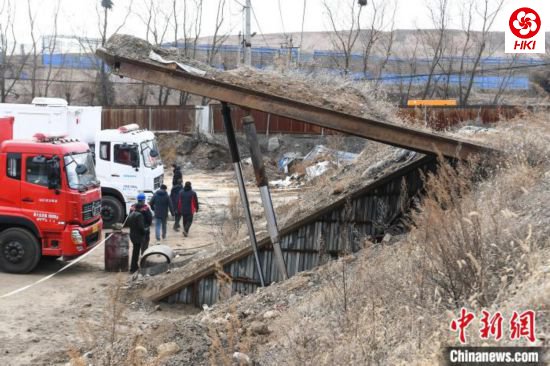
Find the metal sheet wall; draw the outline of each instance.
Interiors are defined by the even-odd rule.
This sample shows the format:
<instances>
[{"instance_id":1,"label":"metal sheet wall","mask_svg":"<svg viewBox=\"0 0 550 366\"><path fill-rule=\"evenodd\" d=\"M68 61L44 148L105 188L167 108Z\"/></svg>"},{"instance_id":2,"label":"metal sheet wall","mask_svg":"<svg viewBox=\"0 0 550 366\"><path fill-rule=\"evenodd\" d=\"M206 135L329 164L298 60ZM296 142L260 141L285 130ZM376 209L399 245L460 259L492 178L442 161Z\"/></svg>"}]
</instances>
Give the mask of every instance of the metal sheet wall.
<instances>
[{"instance_id":1,"label":"metal sheet wall","mask_svg":"<svg viewBox=\"0 0 550 366\"><path fill-rule=\"evenodd\" d=\"M195 106L131 106L121 107L118 106L114 107L104 107L102 110L102 129L113 129L129 123L138 123L141 127L146 128L152 131L178 131L182 133L190 133L194 130L196 109Z\"/></svg>"},{"instance_id":2,"label":"metal sheet wall","mask_svg":"<svg viewBox=\"0 0 550 366\"><path fill-rule=\"evenodd\" d=\"M367 237L381 238L386 228L394 224L401 213L403 207L407 207L411 197L418 195L423 187L422 174L428 171L434 171L436 167L435 158L418 167L406 169L384 184L346 201L328 212L281 236L281 244L289 276L314 268L319 264L320 254L323 252L335 258L347 251L358 251L362 241ZM232 277L232 293L249 294L255 292L261 283L256 270L253 254L224 265L224 272ZM204 304L213 305L218 299L218 286L215 276L208 276L165 299L169 302L181 302L200 306ZM260 258L266 282L270 283L278 280L278 270L273 258L272 248L268 246L260 249ZM198 286L198 297L192 295L194 286Z\"/></svg>"}]
</instances>

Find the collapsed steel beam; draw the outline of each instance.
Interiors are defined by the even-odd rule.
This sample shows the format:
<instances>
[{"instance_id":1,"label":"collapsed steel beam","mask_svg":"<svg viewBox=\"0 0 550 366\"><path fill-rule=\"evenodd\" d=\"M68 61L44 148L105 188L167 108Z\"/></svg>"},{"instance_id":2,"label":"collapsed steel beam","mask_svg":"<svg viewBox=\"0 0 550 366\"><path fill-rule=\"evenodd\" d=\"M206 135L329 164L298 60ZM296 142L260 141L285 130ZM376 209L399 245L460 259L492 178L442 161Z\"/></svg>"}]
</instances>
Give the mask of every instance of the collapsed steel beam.
<instances>
[{"instance_id":1,"label":"collapsed steel beam","mask_svg":"<svg viewBox=\"0 0 550 366\"><path fill-rule=\"evenodd\" d=\"M111 68L116 74L178 90L222 101L246 108L258 110L305 122L311 124L399 147L430 154L440 154L453 158L466 158L470 155L492 152L490 148L470 142L404 126L360 117L263 92L251 90L243 87L191 74L149 62L132 59L111 54L101 48L96 51L97 55L109 64Z\"/></svg>"},{"instance_id":2,"label":"collapsed steel beam","mask_svg":"<svg viewBox=\"0 0 550 366\"><path fill-rule=\"evenodd\" d=\"M269 189L269 182L266 174L262 155L258 141L253 116L245 116L242 120L243 126L250 149L252 163L255 173L257 185L259 189L262 202L267 223L268 231L272 242L277 268L279 271L279 277L282 281L288 279L288 274L279 239L279 232L275 214Z\"/></svg>"},{"instance_id":3,"label":"collapsed steel beam","mask_svg":"<svg viewBox=\"0 0 550 366\"><path fill-rule=\"evenodd\" d=\"M222 112L226 134L234 168L237 178L240 196L243 207L251 245L254 255L257 270L261 285L265 287L265 283L262 268L258 252L258 247L247 194L241 167L240 162L240 158L231 117L230 109L226 102L222 102Z\"/></svg>"}]
</instances>

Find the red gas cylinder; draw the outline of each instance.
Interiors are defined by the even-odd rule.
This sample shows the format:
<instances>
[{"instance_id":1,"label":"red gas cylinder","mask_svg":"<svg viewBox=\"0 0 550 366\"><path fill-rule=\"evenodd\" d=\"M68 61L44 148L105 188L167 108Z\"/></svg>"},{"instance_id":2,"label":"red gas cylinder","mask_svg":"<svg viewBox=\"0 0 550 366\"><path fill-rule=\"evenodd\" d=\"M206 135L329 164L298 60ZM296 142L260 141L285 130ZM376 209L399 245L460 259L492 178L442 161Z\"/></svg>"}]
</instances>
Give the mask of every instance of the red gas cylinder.
<instances>
[{"instance_id":1,"label":"red gas cylinder","mask_svg":"<svg viewBox=\"0 0 550 366\"><path fill-rule=\"evenodd\" d=\"M129 234L124 232L120 229L114 228L112 233L105 242L105 253L104 257L105 263L105 271L110 272L127 272L129 269Z\"/></svg>"}]
</instances>

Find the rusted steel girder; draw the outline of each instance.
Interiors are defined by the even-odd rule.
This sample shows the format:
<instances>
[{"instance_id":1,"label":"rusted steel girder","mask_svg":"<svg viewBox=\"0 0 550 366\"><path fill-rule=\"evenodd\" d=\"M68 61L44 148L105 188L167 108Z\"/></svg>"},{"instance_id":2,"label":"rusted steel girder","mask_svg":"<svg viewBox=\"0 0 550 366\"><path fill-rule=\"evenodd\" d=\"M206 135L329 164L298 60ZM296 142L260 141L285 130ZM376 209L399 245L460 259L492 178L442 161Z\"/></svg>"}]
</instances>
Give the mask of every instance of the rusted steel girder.
<instances>
[{"instance_id":1,"label":"rusted steel girder","mask_svg":"<svg viewBox=\"0 0 550 366\"><path fill-rule=\"evenodd\" d=\"M249 238L254 255L258 277L259 277L262 288L265 284L262 267L258 252L258 248L255 230L254 227L244 180L240 163L240 157L233 126L229 106L224 101L222 104L222 112L226 134L234 168L237 179L239 191L249 234Z\"/></svg>"},{"instance_id":2,"label":"rusted steel girder","mask_svg":"<svg viewBox=\"0 0 550 366\"><path fill-rule=\"evenodd\" d=\"M268 232L270 236L280 279L284 280L288 279L288 274L279 239L279 232L275 214L269 189L269 183L265 168L253 118L249 115L242 119L243 126L249 146L252 163L255 173L257 185L259 189L262 203L267 223Z\"/></svg>"},{"instance_id":3,"label":"rusted steel girder","mask_svg":"<svg viewBox=\"0 0 550 366\"><path fill-rule=\"evenodd\" d=\"M448 157L464 159L473 154L483 154L495 151L487 147L470 142L404 126L360 117L324 108L263 92L255 91L242 87L172 69L149 62L131 59L110 54L100 48L95 52L99 57L106 61L116 74L138 80L226 102L246 108L258 110L297 120L395 146L430 154L441 154Z\"/></svg>"}]
</instances>

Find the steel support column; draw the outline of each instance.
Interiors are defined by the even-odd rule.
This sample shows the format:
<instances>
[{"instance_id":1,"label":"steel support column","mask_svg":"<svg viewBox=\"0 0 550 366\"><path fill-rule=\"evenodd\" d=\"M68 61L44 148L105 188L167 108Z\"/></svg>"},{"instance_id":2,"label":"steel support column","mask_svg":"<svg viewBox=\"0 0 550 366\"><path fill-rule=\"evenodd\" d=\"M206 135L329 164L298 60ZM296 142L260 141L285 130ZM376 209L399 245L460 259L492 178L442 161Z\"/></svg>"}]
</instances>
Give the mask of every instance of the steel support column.
<instances>
[{"instance_id":1,"label":"steel support column","mask_svg":"<svg viewBox=\"0 0 550 366\"><path fill-rule=\"evenodd\" d=\"M266 174L262 155L258 141L253 117L249 115L242 119L243 128L245 132L251 154L251 158L255 173L257 186L259 187L262 202L267 222L268 231L272 242L276 262L280 275L280 279L284 280L288 278L287 270L279 240L279 232L268 184L269 182Z\"/></svg>"},{"instance_id":2,"label":"steel support column","mask_svg":"<svg viewBox=\"0 0 550 366\"><path fill-rule=\"evenodd\" d=\"M265 286L264 278L261 263L259 257L256 237L249 205L249 203L243 177L242 170L240 163L240 158L231 117L230 109L227 103L222 102L222 112L226 134L234 168L237 179L241 201L244 209L245 218L247 225L251 245L254 255L257 270L261 285Z\"/></svg>"}]
</instances>

